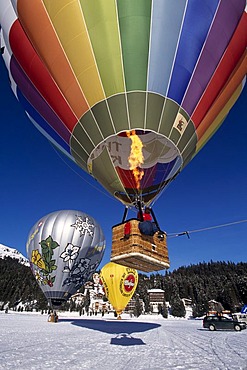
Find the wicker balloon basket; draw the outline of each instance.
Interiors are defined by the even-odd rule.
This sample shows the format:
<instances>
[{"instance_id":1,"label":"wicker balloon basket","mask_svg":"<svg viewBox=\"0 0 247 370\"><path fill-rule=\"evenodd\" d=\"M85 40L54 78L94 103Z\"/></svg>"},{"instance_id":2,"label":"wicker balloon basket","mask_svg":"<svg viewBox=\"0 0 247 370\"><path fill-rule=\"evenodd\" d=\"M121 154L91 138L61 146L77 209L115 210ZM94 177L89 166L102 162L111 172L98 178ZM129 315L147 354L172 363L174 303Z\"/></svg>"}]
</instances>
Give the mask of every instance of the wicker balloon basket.
<instances>
[{"instance_id":1,"label":"wicker balloon basket","mask_svg":"<svg viewBox=\"0 0 247 370\"><path fill-rule=\"evenodd\" d=\"M134 218L123 223L113 226L112 231L112 242L111 261L128 267L134 268L141 271L146 272L158 271L164 269L168 269L170 265L168 256L168 252L165 232L163 240L161 240L156 232L154 236L147 236L140 233L138 225L139 225L139 221ZM129 233L125 233L127 229Z\"/></svg>"}]
</instances>

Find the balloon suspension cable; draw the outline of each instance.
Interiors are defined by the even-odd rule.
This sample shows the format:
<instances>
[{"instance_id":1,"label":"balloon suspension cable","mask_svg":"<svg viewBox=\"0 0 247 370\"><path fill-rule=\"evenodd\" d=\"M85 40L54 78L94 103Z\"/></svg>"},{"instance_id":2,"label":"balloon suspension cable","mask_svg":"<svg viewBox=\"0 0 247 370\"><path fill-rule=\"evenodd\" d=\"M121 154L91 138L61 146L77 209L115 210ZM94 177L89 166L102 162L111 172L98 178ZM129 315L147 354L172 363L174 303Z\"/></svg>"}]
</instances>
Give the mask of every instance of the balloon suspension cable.
<instances>
[{"instance_id":1,"label":"balloon suspension cable","mask_svg":"<svg viewBox=\"0 0 247 370\"><path fill-rule=\"evenodd\" d=\"M50 299L48 301L48 310L51 312L53 312L54 309L52 303Z\"/></svg>"},{"instance_id":2,"label":"balloon suspension cable","mask_svg":"<svg viewBox=\"0 0 247 370\"><path fill-rule=\"evenodd\" d=\"M123 215L122 222L123 224L126 220L126 218L128 214L128 209L129 211L128 206L125 206L124 214Z\"/></svg>"},{"instance_id":3,"label":"balloon suspension cable","mask_svg":"<svg viewBox=\"0 0 247 370\"><path fill-rule=\"evenodd\" d=\"M150 208L151 214L153 218L154 222L156 225L158 229L158 231L162 231L161 230L158 223L157 219L152 208Z\"/></svg>"},{"instance_id":4,"label":"balloon suspension cable","mask_svg":"<svg viewBox=\"0 0 247 370\"><path fill-rule=\"evenodd\" d=\"M108 194L104 191L95 186L88 181L82 176L74 169L67 163L63 156L60 155L60 154L53 145L49 142L51 146L55 152L69 169L75 173L78 176L91 187L93 188L105 196L111 199L112 200L116 200L116 199ZM87 173L86 171L85 173Z\"/></svg>"},{"instance_id":5,"label":"balloon suspension cable","mask_svg":"<svg viewBox=\"0 0 247 370\"><path fill-rule=\"evenodd\" d=\"M177 233L167 234L168 239L169 238L172 238L185 235L190 239L190 234L193 233L206 231L218 228L230 226L238 224L247 222L247 220L239 220L241 221L237 221L224 224L217 225L200 229L198 229L187 231Z\"/></svg>"},{"instance_id":6,"label":"balloon suspension cable","mask_svg":"<svg viewBox=\"0 0 247 370\"><path fill-rule=\"evenodd\" d=\"M140 222L141 220L143 223L144 219L143 216L143 212L142 205L140 200L137 200L136 204L139 211Z\"/></svg>"}]
</instances>

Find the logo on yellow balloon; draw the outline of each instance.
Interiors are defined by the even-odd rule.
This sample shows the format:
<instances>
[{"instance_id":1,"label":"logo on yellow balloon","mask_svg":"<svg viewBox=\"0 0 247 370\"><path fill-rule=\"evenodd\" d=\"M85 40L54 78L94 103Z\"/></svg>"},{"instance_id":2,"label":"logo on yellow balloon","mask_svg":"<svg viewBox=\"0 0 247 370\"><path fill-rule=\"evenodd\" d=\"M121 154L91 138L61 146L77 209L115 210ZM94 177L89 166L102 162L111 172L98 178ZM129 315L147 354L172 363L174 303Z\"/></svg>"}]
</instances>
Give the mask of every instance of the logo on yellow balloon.
<instances>
[{"instance_id":1,"label":"logo on yellow balloon","mask_svg":"<svg viewBox=\"0 0 247 370\"><path fill-rule=\"evenodd\" d=\"M120 291L123 296L128 297L132 295L133 294L133 290L136 286L136 279L133 273L124 273L120 281Z\"/></svg>"}]
</instances>

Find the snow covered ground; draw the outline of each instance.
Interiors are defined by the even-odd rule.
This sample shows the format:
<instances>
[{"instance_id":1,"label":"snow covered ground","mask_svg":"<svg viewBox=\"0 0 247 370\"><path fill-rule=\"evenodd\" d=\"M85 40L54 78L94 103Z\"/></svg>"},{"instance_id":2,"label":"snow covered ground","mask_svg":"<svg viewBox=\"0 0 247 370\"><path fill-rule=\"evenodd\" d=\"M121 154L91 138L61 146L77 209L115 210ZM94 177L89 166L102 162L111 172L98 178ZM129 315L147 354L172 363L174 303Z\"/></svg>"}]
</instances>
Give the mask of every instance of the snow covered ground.
<instances>
[{"instance_id":1,"label":"snow covered ground","mask_svg":"<svg viewBox=\"0 0 247 370\"><path fill-rule=\"evenodd\" d=\"M30 313L19 313L10 311L6 314L0 310L0 369L10 370L64 369L123 370L121 369L136 370L196 369L205 370L227 369L232 370L247 369L247 330L239 332L229 331L219 331L211 332L202 328L202 320L168 319L150 315L133 318L124 315L121 321L114 318L112 314L101 316L79 316L75 314L59 314L59 323L49 323L46 315Z\"/></svg>"}]
</instances>

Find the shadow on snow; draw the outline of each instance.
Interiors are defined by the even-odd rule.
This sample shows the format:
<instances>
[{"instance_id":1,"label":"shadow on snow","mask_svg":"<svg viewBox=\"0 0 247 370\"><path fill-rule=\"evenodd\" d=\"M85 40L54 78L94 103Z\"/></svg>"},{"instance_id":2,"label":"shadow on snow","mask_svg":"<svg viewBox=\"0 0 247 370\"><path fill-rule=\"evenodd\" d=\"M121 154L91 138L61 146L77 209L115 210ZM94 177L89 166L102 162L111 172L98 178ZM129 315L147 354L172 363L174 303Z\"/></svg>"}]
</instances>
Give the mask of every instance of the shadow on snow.
<instances>
[{"instance_id":1,"label":"shadow on snow","mask_svg":"<svg viewBox=\"0 0 247 370\"><path fill-rule=\"evenodd\" d=\"M89 329L100 331L108 334L112 334L117 335L111 339L111 344L116 345L128 346L135 345L144 345L145 343L140 338L136 338L131 335L133 333L138 333L143 332L157 328L161 326L160 324L151 323L145 322L122 321L118 320L113 321L107 320L102 320L80 319L64 319L59 319L59 322L70 322L74 325Z\"/></svg>"}]
</instances>

